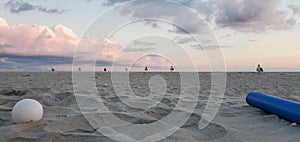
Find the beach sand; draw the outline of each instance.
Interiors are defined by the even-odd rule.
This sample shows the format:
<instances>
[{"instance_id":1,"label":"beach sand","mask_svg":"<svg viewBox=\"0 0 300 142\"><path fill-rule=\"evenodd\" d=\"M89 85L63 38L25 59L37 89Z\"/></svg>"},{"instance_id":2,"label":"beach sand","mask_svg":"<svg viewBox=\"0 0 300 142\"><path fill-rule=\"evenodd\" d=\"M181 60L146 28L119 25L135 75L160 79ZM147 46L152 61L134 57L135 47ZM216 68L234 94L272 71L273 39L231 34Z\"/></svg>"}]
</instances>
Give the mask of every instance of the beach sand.
<instances>
[{"instance_id":1,"label":"beach sand","mask_svg":"<svg viewBox=\"0 0 300 142\"><path fill-rule=\"evenodd\" d=\"M97 131L85 118L82 114L78 106L74 95L72 79L72 72L0 72L0 142L14 141L115 141ZM295 101L300 101L300 73L262 73L264 74L241 72L243 73L236 72L232 73L227 73L227 80L225 94L220 109L212 122L204 129L199 130L198 125L209 95L211 84L210 77L211 73L199 73L201 88L197 104L193 112L187 122L178 130L175 133L160 141L166 142L171 141L198 141L221 142L292 142L300 140L300 126L295 126L291 123L275 115L269 114L248 105L245 100L247 94L252 91L260 92ZM139 109L126 106L115 94L111 84L110 73L95 73L96 86L103 101L107 108L118 118L133 124L142 124L146 125L152 123L165 117L171 112L178 102L180 91L180 77L178 73L130 73L130 84L134 93L142 97L151 91L148 86L149 79L154 75L158 75L164 77L168 87L165 95L157 105L148 109ZM42 120L35 122L16 124L12 123L11 113L12 107L19 101L25 98L30 98L35 99L41 103L44 109L44 114ZM149 102L143 102L134 102L142 106ZM129 99L125 93L122 97Z\"/></svg>"}]
</instances>

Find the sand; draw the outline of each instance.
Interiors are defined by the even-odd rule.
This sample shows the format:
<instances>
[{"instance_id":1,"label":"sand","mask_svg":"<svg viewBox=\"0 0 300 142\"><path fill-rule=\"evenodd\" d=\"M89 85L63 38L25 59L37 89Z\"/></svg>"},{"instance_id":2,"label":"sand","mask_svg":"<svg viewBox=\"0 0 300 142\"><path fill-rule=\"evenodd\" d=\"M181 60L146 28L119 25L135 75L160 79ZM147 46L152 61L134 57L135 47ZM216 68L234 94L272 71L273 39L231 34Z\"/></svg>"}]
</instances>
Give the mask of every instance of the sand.
<instances>
[{"instance_id":1,"label":"sand","mask_svg":"<svg viewBox=\"0 0 300 142\"><path fill-rule=\"evenodd\" d=\"M98 128L94 128L82 114L78 106L74 95L72 79L72 73L68 72L0 72L0 140L4 142L7 141L115 141L99 133ZM247 93L252 91L256 91L275 96L300 102L300 73L265 73L261 74L253 73L236 73L227 73L227 81L225 93L220 109L212 122L204 129L199 130L198 125L200 119L208 98L211 84L210 79L210 73L199 73L201 88L199 95L199 99L195 108L187 122L173 134L164 139L160 140L164 142L175 141L198 141L221 142L227 141L242 142L292 142L300 140L300 126L291 123L275 115L269 114L248 105L245 100ZM136 126L132 124L148 125L162 119L172 112L179 100L180 89L181 87L179 73L130 73L130 84L136 95L142 97L148 94L152 90L148 86L148 82L151 76L156 75L164 77L167 85L166 93L164 97L160 98L159 92L151 99L140 102L130 102L142 108L129 107L121 101L126 98L129 102L131 98L124 93L121 99L116 96L110 80L110 73L95 73L96 86L103 101L107 108L118 118L131 124L130 126ZM15 103L24 98L30 98L38 100L43 106L44 110L42 121L19 124L13 124L11 116L11 110ZM94 112L100 111L104 108L85 108ZM120 130L125 129L121 126L114 127ZM135 134L142 137L144 132ZM146 107L152 104L155 104L150 108ZM128 133L133 130L127 129Z\"/></svg>"}]
</instances>

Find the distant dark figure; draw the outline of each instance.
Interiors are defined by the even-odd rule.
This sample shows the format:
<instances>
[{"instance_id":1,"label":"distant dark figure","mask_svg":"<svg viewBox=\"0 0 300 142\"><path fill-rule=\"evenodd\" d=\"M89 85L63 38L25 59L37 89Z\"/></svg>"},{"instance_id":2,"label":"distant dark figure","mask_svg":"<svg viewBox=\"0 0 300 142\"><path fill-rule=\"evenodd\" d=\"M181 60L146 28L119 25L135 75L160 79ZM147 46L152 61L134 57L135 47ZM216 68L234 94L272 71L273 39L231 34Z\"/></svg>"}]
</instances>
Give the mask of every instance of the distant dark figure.
<instances>
[{"instance_id":1,"label":"distant dark figure","mask_svg":"<svg viewBox=\"0 0 300 142\"><path fill-rule=\"evenodd\" d=\"M128 68L125 68L126 73L128 70Z\"/></svg>"},{"instance_id":2,"label":"distant dark figure","mask_svg":"<svg viewBox=\"0 0 300 142\"><path fill-rule=\"evenodd\" d=\"M53 73L55 71L53 67L51 70Z\"/></svg>"},{"instance_id":3,"label":"distant dark figure","mask_svg":"<svg viewBox=\"0 0 300 142\"><path fill-rule=\"evenodd\" d=\"M106 70L108 69L104 68L104 72L108 71Z\"/></svg>"},{"instance_id":4,"label":"distant dark figure","mask_svg":"<svg viewBox=\"0 0 300 142\"><path fill-rule=\"evenodd\" d=\"M145 69L146 73L148 71L148 67L146 65Z\"/></svg>"},{"instance_id":5,"label":"distant dark figure","mask_svg":"<svg viewBox=\"0 0 300 142\"><path fill-rule=\"evenodd\" d=\"M262 73L263 71L263 69L260 65L259 63L256 69L256 70L258 73Z\"/></svg>"},{"instance_id":6,"label":"distant dark figure","mask_svg":"<svg viewBox=\"0 0 300 142\"><path fill-rule=\"evenodd\" d=\"M79 66L78 71L81 72L81 68Z\"/></svg>"},{"instance_id":7,"label":"distant dark figure","mask_svg":"<svg viewBox=\"0 0 300 142\"><path fill-rule=\"evenodd\" d=\"M174 67L172 65L170 68L171 73L172 72L174 71Z\"/></svg>"}]
</instances>

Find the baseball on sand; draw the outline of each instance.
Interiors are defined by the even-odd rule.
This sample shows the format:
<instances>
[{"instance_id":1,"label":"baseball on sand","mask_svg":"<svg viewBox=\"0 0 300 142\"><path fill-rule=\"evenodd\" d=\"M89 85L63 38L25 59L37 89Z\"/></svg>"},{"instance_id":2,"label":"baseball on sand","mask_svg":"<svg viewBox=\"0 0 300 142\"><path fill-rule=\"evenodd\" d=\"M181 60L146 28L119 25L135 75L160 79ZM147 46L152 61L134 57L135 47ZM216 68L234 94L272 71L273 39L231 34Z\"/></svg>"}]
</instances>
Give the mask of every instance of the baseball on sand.
<instances>
[{"instance_id":1,"label":"baseball on sand","mask_svg":"<svg viewBox=\"0 0 300 142\"><path fill-rule=\"evenodd\" d=\"M12 110L12 116L13 122L17 123L21 123L30 122L38 121L42 118L43 114L43 108L41 104L37 101L32 99L24 99L16 103Z\"/></svg>"}]
</instances>

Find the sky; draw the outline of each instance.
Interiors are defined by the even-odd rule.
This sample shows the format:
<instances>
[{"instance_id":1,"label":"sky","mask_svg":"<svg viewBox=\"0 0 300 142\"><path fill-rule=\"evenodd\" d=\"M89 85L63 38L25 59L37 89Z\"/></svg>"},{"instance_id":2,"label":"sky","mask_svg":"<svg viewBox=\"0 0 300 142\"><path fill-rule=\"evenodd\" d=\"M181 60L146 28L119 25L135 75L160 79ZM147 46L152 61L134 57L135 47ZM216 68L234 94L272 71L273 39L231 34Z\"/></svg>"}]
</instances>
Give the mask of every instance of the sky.
<instances>
[{"instance_id":1,"label":"sky","mask_svg":"<svg viewBox=\"0 0 300 142\"><path fill-rule=\"evenodd\" d=\"M169 71L170 66L174 66L177 71L255 71L257 64L261 64L265 71L300 71L300 44L299 40L300 30L300 0L168 0L76 0L1 0L0 5L0 71L50 71L51 67L59 71L69 71L76 70L80 67L82 71L102 71L104 67L112 71L124 71L126 68L131 71L143 71L144 67L148 66L149 71Z\"/></svg>"}]
</instances>

